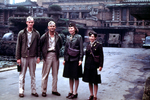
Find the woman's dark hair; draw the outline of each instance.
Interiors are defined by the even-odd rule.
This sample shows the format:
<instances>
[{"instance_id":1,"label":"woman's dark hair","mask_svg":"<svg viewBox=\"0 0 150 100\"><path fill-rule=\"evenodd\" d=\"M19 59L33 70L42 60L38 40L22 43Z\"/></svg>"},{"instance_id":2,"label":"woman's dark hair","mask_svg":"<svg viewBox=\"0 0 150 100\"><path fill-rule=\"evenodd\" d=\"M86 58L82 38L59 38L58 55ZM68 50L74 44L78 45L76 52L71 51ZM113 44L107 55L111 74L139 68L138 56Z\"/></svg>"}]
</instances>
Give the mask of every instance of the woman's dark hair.
<instances>
[{"instance_id":1,"label":"woman's dark hair","mask_svg":"<svg viewBox=\"0 0 150 100\"><path fill-rule=\"evenodd\" d=\"M70 23L68 27L74 27L75 29L75 33L78 33L79 32L78 28L77 28L75 23Z\"/></svg>"},{"instance_id":2,"label":"woman's dark hair","mask_svg":"<svg viewBox=\"0 0 150 100\"><path fill-rule=\"evenodd\" d=\"M95 38L97 37L97 33L93 31L91 31L88 33L90 37L92 34L93 34Z\"/></svg>"}]
</instances>

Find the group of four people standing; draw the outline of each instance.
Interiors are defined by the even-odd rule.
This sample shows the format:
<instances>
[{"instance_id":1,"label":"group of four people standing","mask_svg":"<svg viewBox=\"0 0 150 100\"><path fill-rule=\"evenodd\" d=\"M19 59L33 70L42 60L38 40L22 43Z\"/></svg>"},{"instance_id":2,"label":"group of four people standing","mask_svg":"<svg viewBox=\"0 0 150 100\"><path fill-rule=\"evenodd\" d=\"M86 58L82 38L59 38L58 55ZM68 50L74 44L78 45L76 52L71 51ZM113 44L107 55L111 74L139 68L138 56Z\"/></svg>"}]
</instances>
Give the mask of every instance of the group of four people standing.
<instances>
[{"instance_id":1,"label":"group of four people standing","mask_svg":"<svg viewBox=\"0 0 150 100\"><path fill-rule=\"evenodd\" d=\"M49 73L51 68L52 68L52 74L53 78L52 85L52 94L59 96L61 95L57 90L58 71L59 67L59 52L62 46L62 40L58 33L55 31L56 27L56 26L55 22L51 21L48 24L48 32L44 33L40 39L40 35L38 31L33 28L34 22L34 21L33 17L29 16L26 20L27 28L21 30L18 34L16 50L16 56L17 62L20 66L21 64L22 69L19 75L19 97L24 97L24 92L25 76L27 68L28 66L31 78L31 95L38 97L38 95L36 91L35 76L36 64L40 62L40 53L42 52L43 59L42 78L42 96L45 97L47 96L46 91L47 93L47 85ZM70 34L71 35L67 36L65 47L63 64L64 66L63 77L69 78L70 91L66 98L70 99L77 98L78 94L77 92L79 84L79 78L83 76L83 81L89 83L90 94L91 94L88 100L97 100L98 83L101 83L98 81L97 74L97 67L101 72L103 65L103 52L102 45L97 41L96 40L97 35L94 31L89 32L89 38L90 42L86 49L86 56L85 61L84 72L82 75L82 71L83 49L83 45L82 36L76 33L78 33L78 29L74 23L70 23L68 27L68 30ZM68 50L70 48L72 48L77 50L80 52L75 56L69 55ZM96 56L99 56L99 62L95 62L92 53ZM93 83L94 85L94 95L93 92ZM75 89L73 89L74 84L75 82Z\"/></svg>"}]
</instances>

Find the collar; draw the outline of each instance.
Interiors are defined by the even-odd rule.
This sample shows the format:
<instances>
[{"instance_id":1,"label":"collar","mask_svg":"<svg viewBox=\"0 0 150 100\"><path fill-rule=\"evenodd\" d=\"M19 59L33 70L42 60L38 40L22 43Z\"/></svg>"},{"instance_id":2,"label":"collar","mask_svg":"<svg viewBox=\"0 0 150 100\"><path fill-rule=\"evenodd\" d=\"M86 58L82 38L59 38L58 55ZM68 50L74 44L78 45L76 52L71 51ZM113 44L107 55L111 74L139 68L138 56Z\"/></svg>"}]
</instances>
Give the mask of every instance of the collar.
<instances>
[{"instance_id":1,"label":"collar","mask_svg":"<svg viewBox=\"0 0 150 100\"><path fill-rule=\"evenodd\" d=\"M33 32L33 27L31 32L29 32L28 29L27 27L26 30L28 33L31 33Z\"/></svg>"},{"instance_id":2,"label":"collar","mask_svg":"<svg viewBox=\"0 0 150 100\"><path fill-rule=\"evenodd\" d=\"M51 37L49 31L48 33L49 37ZM55 37L55 32L54 35Z\"/></svg>"},{"instance_id":3,"label":"collar","mask_svg":"<svg viewBox=\"0 0 150 100\"><path fill-rule=\"evenodd\" d=\"M92 42L90 42L91 48L92 46L96 41L96 40Z\"/></svg>"}]
</instances>

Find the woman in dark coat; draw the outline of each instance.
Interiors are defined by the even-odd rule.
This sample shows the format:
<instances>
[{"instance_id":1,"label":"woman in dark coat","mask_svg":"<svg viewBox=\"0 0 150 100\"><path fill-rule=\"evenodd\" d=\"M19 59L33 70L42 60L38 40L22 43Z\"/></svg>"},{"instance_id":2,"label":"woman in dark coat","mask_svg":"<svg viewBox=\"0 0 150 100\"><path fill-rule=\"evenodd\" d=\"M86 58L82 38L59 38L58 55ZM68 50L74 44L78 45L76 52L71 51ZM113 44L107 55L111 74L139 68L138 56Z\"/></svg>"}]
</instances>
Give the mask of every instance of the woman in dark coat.
<instances>
[{"instance_id":1,"label":"woman in dark coat","mask_svg":"<svg viewBox=\"0 0 150 100\"><path fill-rule=\"evenodd\" d=\"M83 52L83 45L82 36L76 33L78 33L78 30L75 24L74 23L70 23L72 24L69 24L68 30L70 34L71 35L67 36L66 45L65 43L64 59L64 63L63 61L64 66L63 77L68 78L69 78L70 92L70 93L65 97L70 99L77 98L78 95L77 92L78 87L79 83L79 78L82 77L82 68ZM79 51L79 52L76 56L68 54L68 49L69 47L75 49ZM73 92L73 86L75 82L75 89Z\"/></svg>"},{"instance_id":2,"label":"woman in dark coat","mask_svg":"<svg viewBox=\"0 0 150 100\"><path fill-rule=\"evenodd\" d=\"M99 71L101 71L103 66L103 53L102 44L100 44L96 39L97 35L98 34L92 31L90 32L89 33L89 38L90 42L87 46L86 51L85 66L84 67L83 80L84 82L88 82L89 83L89 87L90 93L91 94L89 98L87 99L90 100L97 100L98 82L99 83L101 83L101 81L99 77L98 76L97 69L98 67ZM99 62L95 62L94 59L94 58L93 55L96 56L99 56ZM93 83L94 85L94 96L93 93ZM93 53L93 54L92 56L92 51Z\"/></svg>"}]
</instances>

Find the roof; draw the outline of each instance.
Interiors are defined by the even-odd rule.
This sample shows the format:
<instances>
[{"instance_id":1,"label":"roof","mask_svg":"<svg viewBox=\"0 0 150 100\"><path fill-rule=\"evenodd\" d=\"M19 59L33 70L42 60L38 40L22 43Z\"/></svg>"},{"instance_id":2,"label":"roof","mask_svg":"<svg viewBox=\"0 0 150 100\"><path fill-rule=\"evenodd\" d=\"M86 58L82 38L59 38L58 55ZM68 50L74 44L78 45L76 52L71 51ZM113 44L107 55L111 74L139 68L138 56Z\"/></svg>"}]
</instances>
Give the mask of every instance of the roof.
<instances>
[{"instance_id":1,"label":"roof","mask_svg":"<svg viewBox=\"0 0 150 100\"><path fill-rule=\"evenodd\" d=\"M150 3L121 3L115 4L117 3L113 4L108 4L105 6L109 8L113 7L111 8L118 7L136 7L145 6L143 7L147 6L150 6Z\"/></svg>"}]
</instances>

